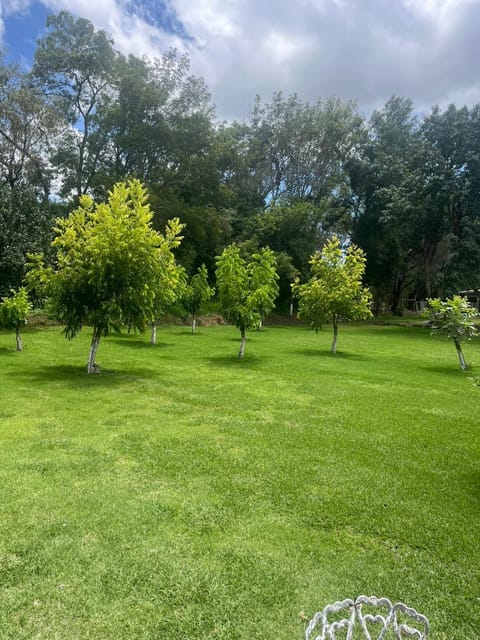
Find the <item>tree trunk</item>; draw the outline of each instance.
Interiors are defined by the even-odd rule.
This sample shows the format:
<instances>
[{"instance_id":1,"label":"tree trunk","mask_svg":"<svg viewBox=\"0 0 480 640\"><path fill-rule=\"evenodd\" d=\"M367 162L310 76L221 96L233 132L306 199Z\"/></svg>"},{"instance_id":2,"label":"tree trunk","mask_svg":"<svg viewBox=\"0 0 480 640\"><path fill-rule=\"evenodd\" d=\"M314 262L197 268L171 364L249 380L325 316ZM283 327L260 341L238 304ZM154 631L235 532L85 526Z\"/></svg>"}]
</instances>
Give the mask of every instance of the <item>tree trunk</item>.
<instances>
[{"instance_id":1,"label":"tree trunk","mask_svg":"<svg viewBox=\"0 0 480 640\"><path fill-rule=\"evenodd\" d=\"M246 329L242 327L240 331L241 331L241 344L238 356L240 358L238 359L243 359L245 351L246 343Z\"/></svg>"},{"instance_id":2,"label":"tree trunk","mask_svg":"<svg viewBox=\"0 0 480 640\"><path fill-rule=\"evenodd\" d=\"M152 322L151 327L151 341L150 339L151 345L156 345L157 327L156 322Z\"/></svg>"},{"instance_id":3,"label":"tree trunk","mask_svg":"<svg viewBox=\"0 0 480 640\"><path fill-rule=\"evenodd\" d=\"M196 333L195 332L196 326L196 321L195 316L196 315L192 314L192 334Z\"/></svg>"},{"instance_id":4,"label":"tree trunk","mask_svg":"<svg viewBox=\"0 0 480 640\"><path fill-rule=\"evenodd\" d=\"M454 337L454 341L458 356L461 370L464 371L468 369L468 366L464 357L462 349L459 341L457 337Z\"/></svg>"},{"instance_id":5,"label":"tree trunk","mask_svg":"<svg viewBox=\"0 0 480 640\"><path fill-rule=\"evenodd\" d=\"M332 354L336 354L336 349L338 333L338 320L337 316L333 316L332 325L333 323L333 339L331 348L331 352Z\"/></svg>"},{"instance_id":6,"label":"tree trunk","mask_svg":"<svg viewBox=\"0 0 480 640\"><path fill-rule=\"evenodd\" d=\"M403 276L399 276L395 279L394 283L392 295L391 312L396 315L400 310L402 290L403 290L404 278Z\"/></svg>"},{"instance_id":7,"label":"tree trunk","mask_svg":"<svg viewBox=\"0 0 480 640\"><path fill-rule=\"evenodd\" d=\"M257 326L257 331L260 331L262 329L263 325L263 322L261 317L260 319Z\"/></svg>"},{"instance_id":8,"label":"tree trunk","mask_svg":"<svg viewBox=\"0 0 480 640\"><path fill-rule=\"evenodd\" d=\"M99 373L100 370L95 361L98 347L101 335L101 331L98 327L94 327L92 337L89 355L87 366L87 373L90 374Z\"/></svg>"},{"instance_id":9,"label":"tree trunk","mask_svg":"<svg viewBox=\"0 0 480 640\"><path fill-rule=\"evenodd\" d=\"M20 334L20 328L17 324L16 331L16 350L18 351L22 351L23 349L23 345L22 340Z\"/></svg>"}]
</instances>

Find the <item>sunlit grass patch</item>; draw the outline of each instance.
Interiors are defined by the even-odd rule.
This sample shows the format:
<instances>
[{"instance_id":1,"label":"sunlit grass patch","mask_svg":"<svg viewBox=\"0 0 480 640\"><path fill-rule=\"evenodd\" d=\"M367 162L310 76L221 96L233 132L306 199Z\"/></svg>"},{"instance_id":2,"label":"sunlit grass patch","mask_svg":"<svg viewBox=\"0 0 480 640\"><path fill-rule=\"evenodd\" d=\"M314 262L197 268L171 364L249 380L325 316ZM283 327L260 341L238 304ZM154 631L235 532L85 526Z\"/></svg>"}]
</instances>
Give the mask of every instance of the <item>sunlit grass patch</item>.
<instances>
[{"instance_id":1,"label":"sunlit grass patch","mask_svg":"<svg viewBox=\"0 0 480 640\"><path fill-rule=\"evenodd\" d=\"M1 597L0 637L9 639L204 638L302 638L306 618L329 602L362 593L381 595L413 605L432 620L432 637L472 640L477 637L479 568L480 482L478 411L480 389L468 379L480 371L480 343L471 341L464 350L474 367L468 375L458 371L454 346L418 327L347 325L340 328L337 357L329 354L330 331L315 333L303 327L268 328L249 333L245 361L238 361L238 332L232 327L200 327L194 336L188 327L161 328L154 348L145 335L113 336L101 342L97 360L107 373L87 377L88 331L69 343L56 327L25 331L23 353L15 353L11 334L1 332L2 388L0 404L0 573Z\"/></svg>"}]
</instances>

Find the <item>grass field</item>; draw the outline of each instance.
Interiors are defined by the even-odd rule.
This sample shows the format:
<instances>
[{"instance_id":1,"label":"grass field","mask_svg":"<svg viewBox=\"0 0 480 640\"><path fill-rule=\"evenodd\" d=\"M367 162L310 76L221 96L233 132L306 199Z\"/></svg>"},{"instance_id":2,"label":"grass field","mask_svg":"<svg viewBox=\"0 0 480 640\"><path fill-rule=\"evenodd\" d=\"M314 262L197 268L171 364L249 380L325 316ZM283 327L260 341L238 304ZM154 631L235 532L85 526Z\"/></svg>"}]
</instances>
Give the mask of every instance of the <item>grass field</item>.
<instances>
[{"instance_id":1,"label":"grass field","mask_svg":"<svg viewBox=\"0 0 480 640\"><path fill-rule=\"evenodd\" d=\"M151 347L146 336L119 336L102 340L97 358L105 373L88 377L84 372L90 336L88 330L69 343L56 327L24 331L25 351L16 354L12 333L0 332L0 639L13 640L302 639L307 619L329 602L363 593L407 602L430 618L432 640L477 640L480 636L480 389L470 378L480 373L480 340L465 345L466 358L476 366L467 374L460 373L453 345L421 328L349 324L341 327L337 357L329 355L330 331L315 334L303 327L271 327L250 334L244 362L237 361L238 335L233 327L200 328L193 337L187 327L160 328L157 347Z\"/></svg>"}]
</instances>

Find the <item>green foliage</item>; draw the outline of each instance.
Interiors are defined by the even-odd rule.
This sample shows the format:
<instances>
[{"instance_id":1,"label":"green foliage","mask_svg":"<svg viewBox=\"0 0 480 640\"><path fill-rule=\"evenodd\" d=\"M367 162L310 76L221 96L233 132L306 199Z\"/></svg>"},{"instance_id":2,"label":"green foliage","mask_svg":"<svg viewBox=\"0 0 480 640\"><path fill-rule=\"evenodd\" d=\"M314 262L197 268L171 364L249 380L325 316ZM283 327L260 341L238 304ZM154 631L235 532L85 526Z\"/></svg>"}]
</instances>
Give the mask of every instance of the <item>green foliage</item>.
<instances>
[{"instance_id":1,"label":"green foliage","mask_svg":"<svg viewBox=\"0 0 480 640\"><path fill-rule=\"evenodd\" d=\"M214 288L209 286L208 281L208 273L205 265L203 264L198 269L196 274L192 276L190 282L186 285L181 302L186 311L194 317L199 313L204 303L211 299L215 292Z\"/></svg>"},{"instance_id":2,"label":"green foliage","mask_svg":"<svg viewBox=\"0 0 480 640\"><path fill-rule=\"evenodd\" d=\"M54 148L51 159L62 177L62 196L74 195L78 199L83 194L89 192L94 181L100 157L104 154L108 138L99 126L98 114L100 105L107 103L114 92L114 67L116 56L112 43L104 31L95 29L91 22L83 18L76 18L65 10L56 15L49 15L47 19L47 34L38 41L32 75L36 84L44 91L47 101L56 112L62 123L61 145Z\"/></svg>"},{"instance_id":3,"label":"green foliage","mask_svg":"<svg viewBox=\"0 0 480 640\"><path fill-rule=\"evenodd\" d=\"M449 338L460 340L468 340L479 333L473 321L478 314L477 310L471 306L467 299L456 295L444 301L438 298L430 299L427 306L422 315L431 322L432 333L445 335Z\"/></svg>"},{"instance_id":4,"label":"green foliage","mask_svg":"<svg viewBox=\"0 0 480 640\"><path fill-rule=\"evenodd\" d=\"M218 292L223 314L228 321L233 323L242 333L247 329L257 325L260 321L263 313L268 313L273 307L278 290L277 281L278 277L275 267L275 256L269 248L264 248L258 253L253 255L250 263L241 257L239 246L232 244L224 250L217 260L216 278Z\"/></svg>"},{"instance_id":5,"label":"green foliage","mask_svg":"<svg viewBox=\"0 0 480 640\"><path fill-rule=\"evenodd\" d=\"M173 251L180 245L182 238L180 235L184 227L177 217L167 221L164 234L157 233L160 243L158 247L158 263L156 271L154 290L154 303L153 316L149 319L153 321L166 313L177 300L181 297L185 284L185 273L183 267L177 264Z\"/></svg>"},{"instance_id":6,"label":"green foliage","mask_svg":"<svg viewBox=\"0 0 480 640\"><path fill-rule=\"evenodd\" d=\"M17 329L22 325L26 324L28 315L31 310L31 304L29 301L26 289L22 287L17 290L11 290L11 296L3 297L0 304L0 326L7 328L13 328Z\"/></svg>"},{"instance_id":7,"label":"green foliage","mask_svg":"<svg viewBox=\"0 0 480 640\"><path fill-rule=\"evenodd\" d=\"M334 238L325 245L322 251L315 254L310 260L312 276L308 283L300 284L297 280L292 288L294 294L299 300L299 317L308 322L317 330L325 323L332 322L334 329L334 343L331 351L335 351L337 327L339 320L357 320L371 317L370 305L371 301L371 295L368 289L362 286L362 279L365 268L365 257L362 250L352 245L343 254L338 237Z\"/></svg>"},{"instance_id":8,"label":"green foliage","mask_svg":"<svg viewBox=\"0 0 480 640\"><path fill-rule=\"evenodd\" d=\"M261 321L272 311L275 306L275 302L279 292L278 281L279 278L277 270L276 258L274 253L269 247L265 247L258 252L253 254L249 267L250 277L250 284L252 292L251 299L251 303L258 313Z\"/></svg>"},{"instance_id":9,"label":"green foliage","mask_svg":"<svg viewBox=\"0 0 480 640\"><path fill-rule=\"evenodd\" d=\"M26 257L29 252L47 252L52 238L52 209L49 204L38 200L35 191L27 186L20 184L12 189L5 184L0 186L0 295L5 294L11 289L21 285L27 259Z\"/></svg>"},{"instance_id":10,"label":"green foliage","mask_svg":"<svg viewBox=\"0 0 480 640\"><path fill-rule=\"evenodd\" d=\"M48 298L50 312L65 324L65 335L72 339L85 323L90 323L99 334L106 334L112 329L118 331L124 322L140 330L157 314L158 308L172 298L179 276L171 250L179 244L182 226L176 218L168 222L164 236L151 228L152 213L148 204L146 190L138 180L116 184L106 202L97 204L89 196L83 196L77 209L67 218L57 220L56 235L53 245L57 252L54 267L46 268L38 262L34 264L30 283L39 283Z\"/></svg>"},{"instance_id":11,"label":"green foliage","mask_svg":"<svg viewBox=\"0 0 480 640\"><path fill-rule=\"evenodd\" d=\"M438 299L432 299L428 301L428 305L422 314L430 321L432 328L432 333L441 333L453 339L459 360L460 367L464 372L468 367L461 346L461 341L468 340L473 336L477 335L478 331L473 323L473 319L477 314L476 309L472 308L466 298L457 295L445 301Z\"/></svg>"},{"instance_id":12,"label":"green foliage","mask_svg":"<svg viewBox=\"0 0 480 640\"><path fill-rule=\"evenodd\" d=\"M365 258L361 249L352 245L347 250L345 254L341 251L339 238L334 238L326 244L322 251L315 254L310 260L312 277L307 283L303 284L296 282L293 286L294 293L299 298L299 317L318 328L333 319L354 320L365 319L372 316L369 307L371 299L370 291L362 286L362 279L365 267Z\"/></svg>"},{"instance_id":13,"label":"green foliage","mask_svg":"<svg viewBox=\"0 0 480 640\"><path fill-rule=\"evenodd\" d=\"M217 263L216 275L219 298L224 317L238 328L241 334L241 344L238 358L243 358L245 349L246 335L246 330L254 326L259 327L265 314L269 313L274 306L275 299L278 294L278 275L275 268L276 262L274 253L268 248L262 248L259 253L253 254L250 263L241 257L239 246L232 244L216 259Z\"/></svg>"}]
</instances>

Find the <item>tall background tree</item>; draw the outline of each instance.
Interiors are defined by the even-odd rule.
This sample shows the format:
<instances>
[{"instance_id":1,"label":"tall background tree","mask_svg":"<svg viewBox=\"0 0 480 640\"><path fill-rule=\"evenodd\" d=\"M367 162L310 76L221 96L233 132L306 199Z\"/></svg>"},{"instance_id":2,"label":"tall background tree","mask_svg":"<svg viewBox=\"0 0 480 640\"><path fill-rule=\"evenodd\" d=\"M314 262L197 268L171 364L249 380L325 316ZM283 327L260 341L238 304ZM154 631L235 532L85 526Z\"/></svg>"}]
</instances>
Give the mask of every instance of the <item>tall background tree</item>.
<instances>
[{"instance_id":1,"label":"tall background tree","mask_svg":"<svg viewBox=\"0 0 480 640\"><path fill-rule=\"evenodd\" d=\"M26 74L14 65L0 64L0 252L0 294L20 285L27 251L44 251L50 242L52 218L74 208L84 194L103 200L116 182L137 178L145 184L151 195L154 228L161 230L172 215L187 225L176 256L190 277L204 263L210 273L215 269L215 256L233 242L249 247L250 253L267 244L275 251L280 275L278 304L286 308L290 300L290 283L295 276L308 277L309 257L334 234L363 248L367 256L366 281L373 291L376 310L401 311L406 302L480 286L480 217L476 208L480 191L480 106L435 108L427 115L417 114L410 99L394 96L367 121L358 114L355 103L328 98L309 103L277 91L268 102L257 96L250 116L245 122L217 123L206 83L190 73L188 57L171 50L151 59L120 55L109 36L87 20L63 12L49 16L45 34L38 42L32 71Z\"/></svg>"}]
</instances>

